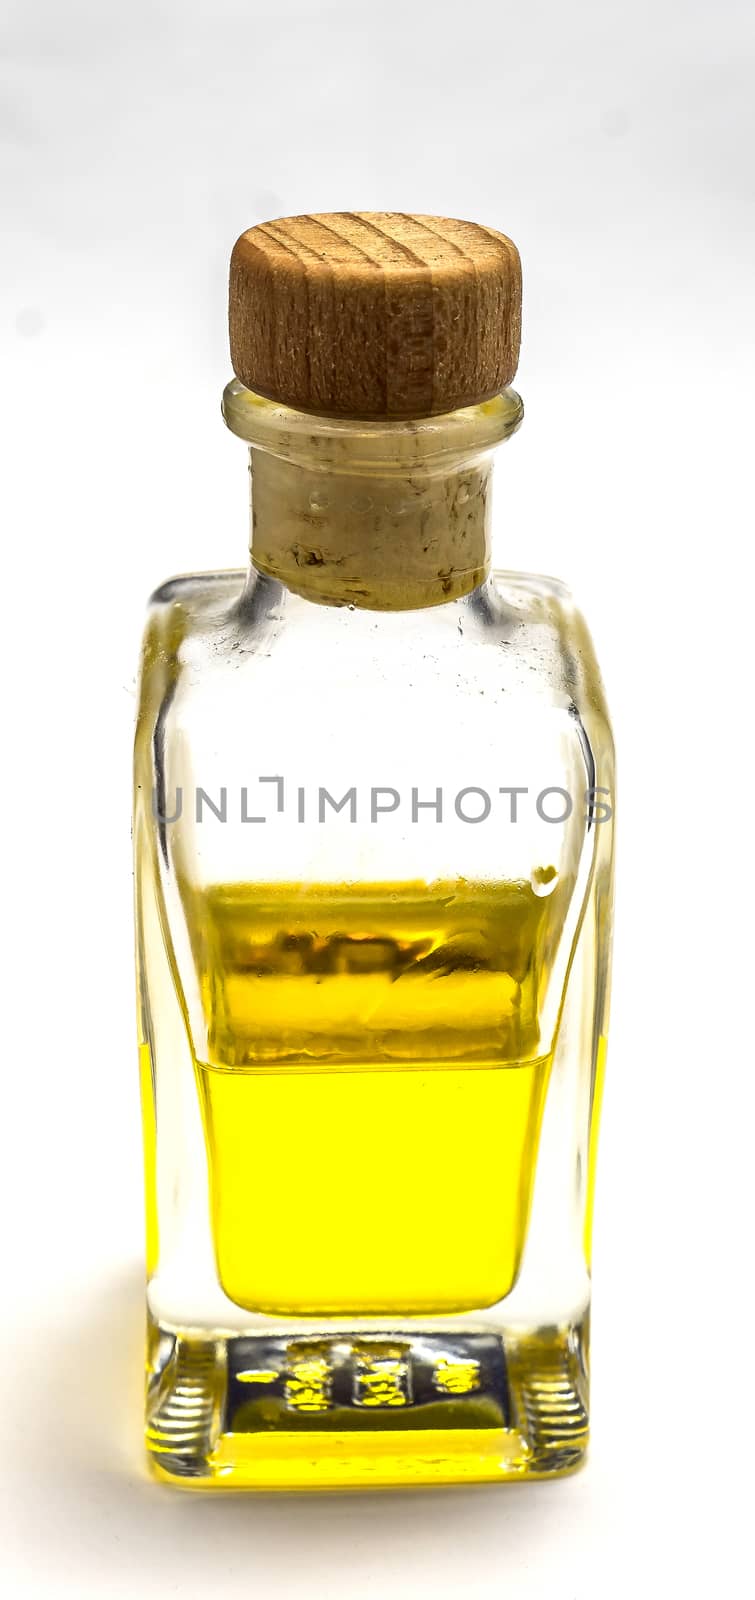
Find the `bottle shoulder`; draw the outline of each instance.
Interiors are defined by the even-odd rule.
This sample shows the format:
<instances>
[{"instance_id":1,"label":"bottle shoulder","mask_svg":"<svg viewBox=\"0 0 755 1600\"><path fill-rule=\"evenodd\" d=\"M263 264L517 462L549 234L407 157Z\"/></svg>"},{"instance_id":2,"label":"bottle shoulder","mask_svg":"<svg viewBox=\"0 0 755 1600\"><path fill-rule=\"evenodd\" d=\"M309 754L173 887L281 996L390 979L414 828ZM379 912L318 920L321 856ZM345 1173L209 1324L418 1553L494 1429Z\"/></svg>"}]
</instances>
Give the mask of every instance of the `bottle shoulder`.
<instances>
[{"instance_id":1,"label":"bottle shoulder","mask_svg":"<svg viewBox=\"0 0 755 1600\"><path fill-rule=\"evenodd\" d=\"M569 586L561 579L547 575L494 570L491 587L496 596L500 633L511 638L514 653L526 668L534 692L554 692L568 695L570 713L576 707L601 721L610 740L611 728L603 680L588 623Z\"/></svg>"},{"instance_id":2,"label":"bottle shoulder","mask_svg":"<svg viewBox=\"0 0 755 1600\"><path fill-rule=\"evenodd\" d=\"M222 603L237 604L246 588L265 585L270 591L283 588L272 580L243 568L212 570L172 575L157 586L150 595L147 604L148 612L178 603L197 615ZM519 607L539 609L543 602L554 601L566 611L574 608L574 598L568 585L556 576L494 568L485 584L475 594L494 593L504 601ZM332 614L340 610L355 611L353 606L340 607L318 602L317 611ZM455 602L444 606L427 608L433 613L450 613ZM298 605L300 597L290 595L291 602ZM313 602L305 602L309 610Z\"/></svg>"},{"instance_id":3,"label":"bottle shoulder","mask_svg":"<svg viewBox=\"0 0 755 1600\"><path fill-rule=\"evenodd\" d=\"M156 587L149 597L147 604L148 612L178 603L193 611L199 611L224 600L233 604L243 590L247 575L246 570L239 568L173 575Z\"/></svg>"},{"instance_id":4,"label":"bottle shoulder","mask_svg":"<svg viewBox=\"0 0 755 1600\"><path fill-rule=\"evenodd\" d=\"M610 725L600 671L587 625L566 584L554 577L497 570L472 594L441 606L406 612L378 612L317 604L295 595L274 580L240 569L177 576L157 587L149 602L142 657L142 685L154 705L158 682L187 698L241 702L247 694L259 702L273 695L289 715L310 716L313 704L328 708L333 720L360 687L366 707L400 691L401 706L444 703L477 723L481 698L508 718L527 706L586 720L593 736L610 745Z\"/></svg>"}]
</instances>

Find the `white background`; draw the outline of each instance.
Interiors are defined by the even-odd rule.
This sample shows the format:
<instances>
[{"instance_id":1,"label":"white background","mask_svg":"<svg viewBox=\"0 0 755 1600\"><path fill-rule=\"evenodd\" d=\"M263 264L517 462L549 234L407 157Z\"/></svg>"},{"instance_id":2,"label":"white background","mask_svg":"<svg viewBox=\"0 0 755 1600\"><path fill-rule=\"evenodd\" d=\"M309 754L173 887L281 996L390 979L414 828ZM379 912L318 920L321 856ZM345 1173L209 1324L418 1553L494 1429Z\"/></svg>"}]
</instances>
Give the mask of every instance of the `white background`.
<instances>
[{"instance_id":1,"label":"white background","mask_svg":"<svg viewBox=\"0 0 755 1600\"><path fill-rule=\"evenodd\" d=\"M516 1600L746 1592L752 1427L753 882L751 761L754 16L749 0L521 0L482 4L229 0L4 0L0 84L3 243L2 592L3 708L3 1250L2 1551L12 1595L181 1596L516 1596ZM477 219L513 235L525 261L525 334L519 380L528 420L497 465L498 561L565 576L586 609L603 664L619 743L622 802L615 988L596 1219L592 1455L582 1475L554 1484L357 1498L182 1498L147 1481L141 1461L141 1180L131 966L129 775L134 671L145 595L170 572L243 563L246 543L246 461L217 414L228 365L225 324L226 258L238 232L267 216L330 209L413 209Z\"/></svg>"}]
</instances>

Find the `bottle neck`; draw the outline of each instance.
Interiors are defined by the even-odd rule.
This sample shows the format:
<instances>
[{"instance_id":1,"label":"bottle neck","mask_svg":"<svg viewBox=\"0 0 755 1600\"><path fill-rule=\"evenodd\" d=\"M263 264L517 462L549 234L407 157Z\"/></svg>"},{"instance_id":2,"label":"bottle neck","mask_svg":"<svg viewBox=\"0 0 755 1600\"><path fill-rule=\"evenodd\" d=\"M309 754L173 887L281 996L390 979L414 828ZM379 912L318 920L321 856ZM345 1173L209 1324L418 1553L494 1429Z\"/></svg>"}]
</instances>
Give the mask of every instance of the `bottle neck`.
<instances>
[{"instance_id":1,"label":"bottle neck","mask_svg":"<svg viewBox=\"0 0 755 1600\"><path fill-rule=\"evenodd\" d=\"M233 382L224 394L224 416L230 428L249 442L252 516L251 559L254 567L302 596L322 604L347 605L376 610L403 610L434 606L467 595L484 581L490 566L490 484L493 448L519 426L523 407L511 389L489 402L441 417L402 423L358 423L305 415L265 400Z\"/></svg>"}]
</instances>

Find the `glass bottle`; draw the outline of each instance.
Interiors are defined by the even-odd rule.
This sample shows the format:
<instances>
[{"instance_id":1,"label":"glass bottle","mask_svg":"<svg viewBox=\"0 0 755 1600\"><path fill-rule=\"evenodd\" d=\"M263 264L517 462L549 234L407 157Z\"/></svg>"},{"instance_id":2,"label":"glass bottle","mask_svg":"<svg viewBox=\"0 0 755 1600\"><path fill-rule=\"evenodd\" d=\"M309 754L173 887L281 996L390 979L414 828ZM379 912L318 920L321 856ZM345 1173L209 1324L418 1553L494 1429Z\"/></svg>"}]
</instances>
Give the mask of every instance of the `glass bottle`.
<instances>
[{"instance_id":1,"label":"glass bottle","mask_svg":"<svg viewBox=\"0 0 755 1600\"><path fill-rule=\"evenodd\" d=\"M490 485L493 449L519 426L523 406L510 387L478 400L480 349L469 404L443 409L451 378L435 373L437 405L402 417L400 372L385 416L349 417L341 394L318 413L286 402L294 385L279 366L275 397L237 378L224 392L225 422L251 448L252 542L248 569L175 578L153 595L144 639L135 762L135 848L139 1034L145 1148L148 1282L147 1446L156 1474L184 1487L317 1487L489 1480L558 1474L579 1464L587 1443L591 1225L608 996L614 795L611 733L590 637L561 582L490 570ZM298 244L310 274L333 271L333 252L378 226L395 254L435 226L432 296L467 224L385 217L289 219L266 237ZM254 296L237 272L234 366L245 376L244 329L265 324L266 294L291 321L277 256ZM511 363L517 307L509 253L502 319ZM391 258L375 270L400 301L405 261ZM465 291L481 302L486 256ZM315 225L321 254L306 261ZM349 369L348 326L339 346Z\"/></svg>"}]
</instances>

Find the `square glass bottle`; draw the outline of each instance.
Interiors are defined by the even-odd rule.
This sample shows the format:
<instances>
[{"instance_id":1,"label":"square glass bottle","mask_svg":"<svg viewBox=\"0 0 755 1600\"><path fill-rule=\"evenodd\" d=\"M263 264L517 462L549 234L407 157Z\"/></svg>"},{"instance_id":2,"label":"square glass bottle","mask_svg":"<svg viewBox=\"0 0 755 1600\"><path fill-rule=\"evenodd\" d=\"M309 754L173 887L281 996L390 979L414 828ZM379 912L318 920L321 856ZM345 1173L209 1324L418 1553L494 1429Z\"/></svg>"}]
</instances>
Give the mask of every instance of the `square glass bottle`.
<instances>
[{"instance_id":1,"label":"square glass bottle","mask_svg":"<svg viewBox=\"0 0 755 1600\"><path fill-rule=\"evenodd\" d=\"M610 729L591 639L564 586L553 580L489 570L492 451L519 426L523 407L509 385L518 355L520 280L515 247L491 230L437 218L341 214L269 223L242 236L231 260L231 349L236 376L223 397L226 424L251 447L252 537L248 569L173 579L152 596L143 649L135 766L135 838L139 1031L145 1142L148 1278L147 1446L157 1474L185 1487L328 1487L487 1480L556 1474L579 1464L587 1442L591 1216L607 1014L612 882L613 755Z\"/></svg>"}]
</instances>

